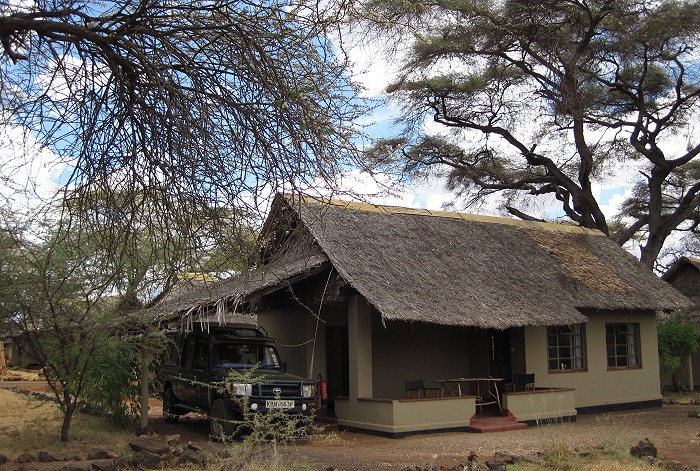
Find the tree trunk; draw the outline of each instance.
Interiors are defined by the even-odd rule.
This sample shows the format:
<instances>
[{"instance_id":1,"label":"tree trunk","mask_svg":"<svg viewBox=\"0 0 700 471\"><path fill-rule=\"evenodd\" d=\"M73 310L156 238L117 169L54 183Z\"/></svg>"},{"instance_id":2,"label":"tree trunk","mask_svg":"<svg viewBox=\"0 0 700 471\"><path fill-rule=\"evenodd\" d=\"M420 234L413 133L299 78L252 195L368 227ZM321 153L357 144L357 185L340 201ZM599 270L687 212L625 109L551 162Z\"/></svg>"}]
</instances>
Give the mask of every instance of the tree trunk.
<instances>
[{"instance_id":1,"label":"tree trunk","mask_svg":"<svg viewBox=\"0 0 700 471\"><path fill-rule=\"evenodd\" d=\"M8 372L8 369L6 363L4 344L4 341L0 340L0 374L4 374Z\"/></svg>"},{"instance_id":2,"label":"tree trunk","mask_svg":"<svg viewBox=\"0 0 700 471\"><path fill-rule=\"evenodd\" d=\"M76 404L69 398L67 398L64 412L64 416L60 434L60 438L61 442L68 442L68 431L71 423L72 417L74 413L76 408Z\"/></svg>"}]
</instances>

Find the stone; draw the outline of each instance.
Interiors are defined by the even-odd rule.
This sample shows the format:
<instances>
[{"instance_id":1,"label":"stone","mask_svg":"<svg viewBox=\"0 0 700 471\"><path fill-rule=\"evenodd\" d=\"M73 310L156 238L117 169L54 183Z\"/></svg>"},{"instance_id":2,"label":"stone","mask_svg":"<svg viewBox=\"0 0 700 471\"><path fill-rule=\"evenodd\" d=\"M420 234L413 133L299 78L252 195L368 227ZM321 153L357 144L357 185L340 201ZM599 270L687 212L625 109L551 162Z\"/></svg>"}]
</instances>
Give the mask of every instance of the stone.
<instances>
[{"instance_id":1,"label":"stone","mask_svg":"<svg viewBox=\"0 0 700 471\"><path fill-rule=\"evenodd\" d=\"M487 462L486 461L486 465L489 470L494 471L506 471L507 467L505 463Z\"/></svg>"},{"instance_id":2,"label":"stone","mask_svg":"<svg viewBox=\"0 0 700 471\"><path fill-rule=\"evenodd\" d=\"M515 460L513 456L505 451L499 450L494 453L493 463L510 464L514 464Z\"/></svg>"},{"instance_id":3,"label":"stone","mask_svg":"<svg viewBox=\"0 0 700 471\"><path fill-rule=\"evenodd\" d=\"M132 457L127 455L122 455L117 457L113 461L113 469L116 470L128 469L132 467L133 463Z\"/></svg>"},{"instance_id":4,"label":"stone","mask_svg":"<svg viewBox=\"0 0 700 471\"><path fill-rule=\"evenodd\" d=\"M129 445L134 451L139 452L144 450L161 456L161 457L170 452L170 447L164 438L158 435L143 435L129 442Z\"/></svg>"},{"instance_id":5,"label":"stone","mask_svg":"<svg viewBox=\"0 0 700 471\"><path fill-rule=\"evenodd\" d=\"M165 441L169 446L174 447L180 444L180 434L173 434L171 435L166 435L165 437Z\"/></svg>"},{"instance_id":6,"label":"stone","mask_svg":"<svg viewBox=\"0 0 700 471\"><path fill-rule=\"evenodd\" d=\"M53 457L50 453L43 451L38 453L36 458L38 462L46 463L51 462L59 461L57 458Z\"/></svg>"},{"instance_id":7,"label":"stone","mask_svg":"<svg viewBox=\"0 0 700 471\"><path fill-rule=\"evenodd\" d=\"M182 446L178 445L175 445L173 449L171 450L170 454L176 457L178 457L184 453L186 451L185 450Z\"/></svg>"},{"instance_id":8,"label":"stone","mask_svg":"<svg viewBox=\"0 0 700 471\"><path fill-rule=\"evenodd\" d=\"M141 450L136 453L133 458L134 463L139 467L142 467L148 469L156 469L161 467L162 457L158 454L145 450Z\"/></svg>"},{"instance_id":9,"label":"stone","mask_svg":"<svg viewBox=\"0 0 700 471\"><path fill-rule=\"evenodd\" d=\"M195 451L200 451L201 449L202 448L198 445L190 441L188 441L187 444L187 446L190 450Z\"/></svg>"},{"instance_id":10,"label":"stone","mask_svg":"<svg viewBox=\"0 0 700 471\"><path fill-rule=\"evenodd\" d=\"M179 466L186 464L202 464L203 461L199 453L191 450L187 450L180 454L177 460L176 464Z\"/></svg>"},{"instance_id":11,"label":"stone","mask_svg":"<svg viewBox=\"0 0 700 471\"><path fill-rule=\"evenodd\" d=\"M639 458L648 456L656 458L657 454L657 449L651 441L647 438L639 441L638 445L631 446L630 453L631 455Z\"/></svg>"},{"instance_id":12,"label":"stone","mask_svg":"<svg viewBox=\"0 0 700 471\"><path fill-rule=\"evenodd\" d=\"M5 464L9 461L9 459L6 455L2 454L0 454L0 465Z\"/></svg>"},{"instance_id":13,"label":"stone","mask_svg":"<svg viewBox=\"0 0 700 471\"><path fill-rule=\"evenodd\" d=\"M106 449L102 448L92 448L87 453L87 459L90 460L113 459L115 456L110 452Z\"/></svg>"},{"instance_id":14,"label":"stone","mask_svg":"<svg viewBox=\"0 0 700 471\"><path fill-rule=\"evenodd\" d=\"M36 461L36 457L33 455L29 453L23 453L17 458L17 462L20 463L28 463Z\"/></svg>"},{"instance_id":15,"label":"stone","mask_svg":"<svg viewBox=\"0 0 700 471\"><path fill-rule=\"evenodd\" d=\"M101 460L93 461L92 464L92 469L98 471L113 471L114 467L113 464L113 460L109 459L110 460Z\"/></svg>"}]
</instances>

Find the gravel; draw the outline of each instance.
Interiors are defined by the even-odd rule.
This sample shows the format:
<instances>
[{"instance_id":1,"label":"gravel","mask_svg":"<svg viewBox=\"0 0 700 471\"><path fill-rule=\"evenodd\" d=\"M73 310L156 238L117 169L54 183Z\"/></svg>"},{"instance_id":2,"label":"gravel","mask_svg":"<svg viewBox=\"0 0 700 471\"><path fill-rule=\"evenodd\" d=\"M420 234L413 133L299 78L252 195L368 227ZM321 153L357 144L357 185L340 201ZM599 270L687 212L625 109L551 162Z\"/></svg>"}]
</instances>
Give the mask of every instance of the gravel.
<instances>
[{"instance_id":1,"label":"gravel","mask_svg":"<svg viewBox=\"0 0 700 471\"><path fill-rule=\"evenodd\" d=\"M600 447L614 447L628 449L642 438L649 438L659 450L659 457L666 460L678 460L686 466L700 465L700 419L688 415L695 407L686 405L666 405L662 408L579 416L575 423L552 424L532 427L518 431L477 434L473 433L439 433L409 436L401 439L393 439L356 433L342 432L318 435L306 443L284 448L281 452L288 458L315 462L319 469L357 470L394 469L432 464L438 469L442 466L446 468L465 462L470 451L474 451L482 462L491 459L495 451L502 450L512 455L521 456L533 454L539 451L584 450Z\"/></svg>"}]
</instances>

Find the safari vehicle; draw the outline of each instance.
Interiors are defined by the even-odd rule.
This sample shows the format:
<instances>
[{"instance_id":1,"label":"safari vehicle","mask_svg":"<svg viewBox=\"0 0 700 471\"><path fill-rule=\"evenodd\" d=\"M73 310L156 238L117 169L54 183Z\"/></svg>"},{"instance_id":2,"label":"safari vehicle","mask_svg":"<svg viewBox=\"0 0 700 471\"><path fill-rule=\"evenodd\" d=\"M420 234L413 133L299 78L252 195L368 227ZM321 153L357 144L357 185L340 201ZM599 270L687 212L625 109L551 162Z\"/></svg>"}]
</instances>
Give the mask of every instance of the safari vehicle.
<instances>
[{"instance_id":1,"label":"safari vehicle","mask_svg":"<svg viewBox=\"0 0 700 471\"><path fill-rule=\"evenodd\" d=\"M230 436L236 432L236 426L244 417L244 412L265 413L271 410L283 410L291 414L310 415L320 404L316 382L287 373L272 339L260 328L249 326L211 327L206 331L201 330L193 332L171 331L165 333L168 339L167 348L161 363L160 378L163 390L163 414L166 422L176 422L179 416L191 412L206 413L210 419L210 429L212 437ZM240 372L243 379L229 382L229 373L233 370Z\"/></svg>"}]
</instances>

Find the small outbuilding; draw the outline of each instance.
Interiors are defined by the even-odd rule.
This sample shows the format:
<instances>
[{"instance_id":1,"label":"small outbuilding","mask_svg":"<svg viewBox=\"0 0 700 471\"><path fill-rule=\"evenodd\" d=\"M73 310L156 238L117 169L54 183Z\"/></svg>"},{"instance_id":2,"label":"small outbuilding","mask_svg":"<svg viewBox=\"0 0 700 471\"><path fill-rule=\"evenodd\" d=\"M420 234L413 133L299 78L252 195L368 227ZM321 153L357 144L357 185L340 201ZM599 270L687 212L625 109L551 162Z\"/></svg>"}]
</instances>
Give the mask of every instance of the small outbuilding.
<instances>
[{"instance_id":1,"label":"small outbuilding","mask_svg":"<svg viewBox=\"0 0 700 471\"><path fill-rule=\"evenodd\" d=\"M694 305L690 308L682 311L681 315L687 320L691 320L700 326L700 259L693 257L681 257L663 274L662 279L691 300ZM687 358L687 368L681 378L682 383L693 389L700 387L700 352Z\"/></svg>"},{"instance_id":2,"label":"small outbuilding","mask_svg":"<svg viewBox=\"0 0 700 471\"><path fill-rule=\"evenodd\" d=\"M238 277L173 297L155 308L164 319L225 318L228 313L251 313L277 342L291 373L328 380L327 406L334 412L340 426L394 436L427 431L477 429L485 416L504 418L515 423L536 423L574 419L577 413L661 405L655 313L689 307L689 301L600 232L563 224L543 223L456 213L277 195L263 228L260 263ZM423 388L406 381L423 380Z\"/></svg>"}]
</instances>

